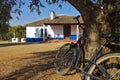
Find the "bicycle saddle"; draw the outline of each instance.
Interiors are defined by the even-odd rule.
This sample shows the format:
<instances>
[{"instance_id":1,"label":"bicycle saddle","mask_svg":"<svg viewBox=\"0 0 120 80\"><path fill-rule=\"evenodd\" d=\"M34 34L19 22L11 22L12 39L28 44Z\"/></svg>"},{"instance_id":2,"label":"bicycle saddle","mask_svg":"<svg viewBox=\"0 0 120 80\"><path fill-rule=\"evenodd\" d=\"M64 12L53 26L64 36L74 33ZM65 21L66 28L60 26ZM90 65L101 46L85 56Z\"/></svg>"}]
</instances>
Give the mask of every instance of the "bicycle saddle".
<instances>
[{"instance_id":1,"label":"bicycle saddle","mask_svg":"<svg viewBox=\"0 0 120 80\"><path fill-rule=\"evenodd\" d=\"M119 35L115 33L107 33L105 36L106 40L108 40L112 42L119 42Z\"/></svg>"}]
</instances>

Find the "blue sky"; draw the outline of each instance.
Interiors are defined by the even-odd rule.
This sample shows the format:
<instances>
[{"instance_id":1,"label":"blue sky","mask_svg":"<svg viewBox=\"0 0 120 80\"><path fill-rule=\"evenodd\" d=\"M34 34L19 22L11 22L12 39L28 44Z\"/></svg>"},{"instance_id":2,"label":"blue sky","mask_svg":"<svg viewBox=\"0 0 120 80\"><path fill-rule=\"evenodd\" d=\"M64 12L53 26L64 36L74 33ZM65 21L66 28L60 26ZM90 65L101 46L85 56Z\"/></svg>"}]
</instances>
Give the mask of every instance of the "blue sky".
<instances>
[{"instance_id":1,"label":"blue sky","mask_svg":"<svg viewBox=\"0 0 120 80\"><path fill-rule=\"evenodd\" d=\"M16 18L18 15L11 13L11 14L13 18L14 19L10 20L10 24L11 26L22 25L24 26L25 24L39 20L46 18L48 18L50 15L51 10L53 10L54 11L56 15L63 14L69 16L76 16L80 14L72 5L67 2L62 3L62 8L60 8L59 9L58 4L54 4L50 5L45 2L45 0L41 0L42 2L45 6L45 8L41 8L41 14L39 15L38 16L37 12L33 11L35 12L30 12L29 8L27 7L29 3L30 2L27 2L27 4L23 6L22 6L21 10L24 12L19 16L19 20ZM30 0L25 0L27 1L29 1Z\"/></svg>"}]
</instances>

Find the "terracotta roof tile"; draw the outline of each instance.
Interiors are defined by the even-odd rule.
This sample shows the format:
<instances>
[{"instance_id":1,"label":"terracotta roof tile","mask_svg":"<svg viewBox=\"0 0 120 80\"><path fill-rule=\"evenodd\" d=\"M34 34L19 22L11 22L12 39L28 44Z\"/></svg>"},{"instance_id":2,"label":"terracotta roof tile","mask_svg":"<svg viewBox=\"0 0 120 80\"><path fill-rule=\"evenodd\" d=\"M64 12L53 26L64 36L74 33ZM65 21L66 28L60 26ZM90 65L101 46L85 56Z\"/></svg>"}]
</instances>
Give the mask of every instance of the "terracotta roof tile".
<instances>
[{"instance_id":1,"label":"terracotta roof tile","mask_svg":"<svg viewBox=\"0 0 120 80\"><path fill-rule=\"evenodd\" d=\"M43 24L48 25L62 24L77 24L77 21L73 18L76 16L59 16L55 17L52 21L50 18L46 18L41 20L30 23L29 23L24 26L42 26ZM80 23L83 23L82 17L79 18Z\"/></svg>"}]
</instances>

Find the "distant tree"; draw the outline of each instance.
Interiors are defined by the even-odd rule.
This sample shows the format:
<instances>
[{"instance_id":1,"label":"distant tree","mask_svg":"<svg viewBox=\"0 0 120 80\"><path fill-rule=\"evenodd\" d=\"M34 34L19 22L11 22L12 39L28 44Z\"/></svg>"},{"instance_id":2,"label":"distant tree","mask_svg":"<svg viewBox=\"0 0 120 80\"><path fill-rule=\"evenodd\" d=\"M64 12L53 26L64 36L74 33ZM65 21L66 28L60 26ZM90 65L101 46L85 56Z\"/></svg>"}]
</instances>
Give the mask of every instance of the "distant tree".
<instances>
[{"instance_id":1,"label":"distant tree","mask_svg":"<svg viewBox=\"0 0 120 80\"><path fill-rule=\"evenodd\" d=\"M10 13L14 4L16 3L12 1L14 0L0 0L0 39L4 40L7 39L7 35L9 26L9 20L12 18Z\"/></svg>"},{"instance_id":2,"label":"distant tree","mask_svg":"<svg viewBox=\"0 0 120 80\"><path fill-rule=\"evenodd\" d=\"M7 36L9 25L5 23L0 23L0 40L6 40L7 38Z\"/></svg>"},{"instance_id":3,"label":"distant tree","mask_svg":"<svg viewBox=\"0 0 120 80\"><path fill-rule=\"evenodd\" d=\"M13 26L9 28L9 34L8 32L9 37L13 38L14 36L15 33L15 37L20 38L24 38L25 36L25 27L23 27L20 25L16 26Z\"/></svg>"}]
</instances>

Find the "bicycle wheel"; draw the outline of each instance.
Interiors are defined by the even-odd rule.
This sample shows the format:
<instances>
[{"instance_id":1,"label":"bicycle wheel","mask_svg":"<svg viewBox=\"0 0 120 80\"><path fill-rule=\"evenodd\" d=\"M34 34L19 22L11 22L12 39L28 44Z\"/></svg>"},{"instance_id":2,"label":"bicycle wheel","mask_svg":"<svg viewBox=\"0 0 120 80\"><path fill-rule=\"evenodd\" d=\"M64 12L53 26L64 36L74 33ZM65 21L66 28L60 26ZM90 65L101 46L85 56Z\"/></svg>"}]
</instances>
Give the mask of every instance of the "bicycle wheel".
<instances>
[{"instance_id":1,"label":"bicycle wheel","mask_svg":"<svg viewBox=\"0 0 120 80\"><path fill-rule=\"evenodd\" d=\"M113 53L109 53L104 55L97 59L96 64L94 64L89 68L88 72L89 76L87 75L86 74L85 80L120 80L120 52L117 52Z\"/></svg>"},{"instance_id":2,"label":"bicycle wheel","mask_svg":"<svg viewBox=\"0 0 120 80\"><path fill-rule=\"evenodd\" d=\"M74 52L75 48L70 46L72 46L72 44L68 43L66 44L65 44L59 49L55 58L54 65L56 70L56 74L57 73L61 75L65 75L66 74L71 70L73 65L74 65L75 59L75 53Z\"/></svg>"}]
</instances>

